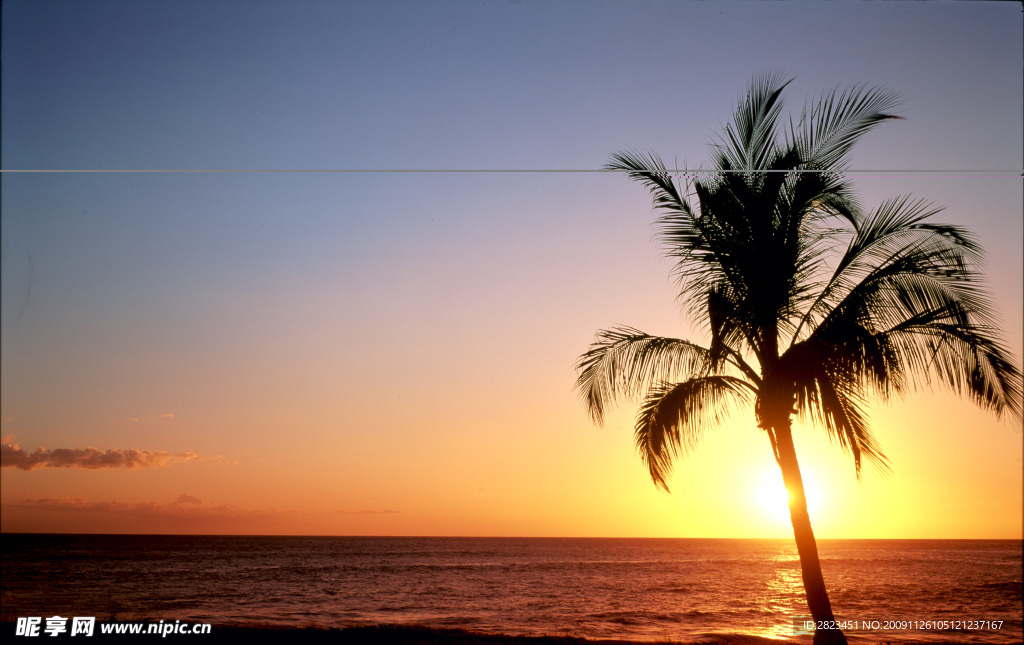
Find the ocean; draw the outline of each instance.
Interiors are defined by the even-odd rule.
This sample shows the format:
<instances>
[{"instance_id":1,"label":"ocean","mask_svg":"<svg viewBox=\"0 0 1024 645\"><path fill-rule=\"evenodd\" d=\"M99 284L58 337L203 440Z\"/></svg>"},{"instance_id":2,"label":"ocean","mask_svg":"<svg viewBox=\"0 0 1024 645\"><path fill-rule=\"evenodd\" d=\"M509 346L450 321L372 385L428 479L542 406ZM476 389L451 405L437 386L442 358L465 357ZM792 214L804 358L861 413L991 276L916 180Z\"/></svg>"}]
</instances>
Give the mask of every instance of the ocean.
<instances>
[{"instance_id":1,"label":"ocean","mask_svg":"<svg viewBox=\"0 0 1024 645\"><path fill-rule=\"evenodd\" d=\"M713 636L746 635L810 642L803 623L808 619L795 547L790 540L683 539L432 538L57 535L4 534L0 583L3 622L27 616L95 616L99 620L184 620L222 625L339 627L384 624L419 625L515 635L557 635L637 641L692 641ZM845 621L850 642L941 642L1005 643L1022 641L1021 540L819 540L822 565L837 620Z\"/></svg>"}]
</instances>

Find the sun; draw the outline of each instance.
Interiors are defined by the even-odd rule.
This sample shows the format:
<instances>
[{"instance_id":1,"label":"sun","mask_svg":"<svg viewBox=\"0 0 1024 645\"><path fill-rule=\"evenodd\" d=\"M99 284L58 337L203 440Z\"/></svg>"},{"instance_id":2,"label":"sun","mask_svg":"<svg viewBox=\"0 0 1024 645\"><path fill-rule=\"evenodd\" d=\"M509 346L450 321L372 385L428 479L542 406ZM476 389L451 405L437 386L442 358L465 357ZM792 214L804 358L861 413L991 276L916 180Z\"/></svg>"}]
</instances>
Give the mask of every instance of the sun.
<instances>
[{"instance_id":1,"label":"sun","mask_svg":"<svg viewBox=\"0 0 1024 645\"><path fill-rule=\"evenodd\" d=\"M765 516L780 524L788 525L790 521L789 508L789 493L782 480L781 472L776 468L767 467L754 482L756 505ZM805 471L802 475L809 513L813 518L815 510L820 507L820 488L813 477L809 477Z\"/></svg>"},{"instance_id":2,"label":"sun","mask_svg":"<svg viewBox=\"0 0 1024 645\"><path fill-rule=\"evenodd\" d=\"M758 508L768 517L779 523L788 523L789 517L788 501L790 496L783 483L782 477L778 469L766 469L759 478L755 480L755 495Z\"/></svg>"}]
</instances>

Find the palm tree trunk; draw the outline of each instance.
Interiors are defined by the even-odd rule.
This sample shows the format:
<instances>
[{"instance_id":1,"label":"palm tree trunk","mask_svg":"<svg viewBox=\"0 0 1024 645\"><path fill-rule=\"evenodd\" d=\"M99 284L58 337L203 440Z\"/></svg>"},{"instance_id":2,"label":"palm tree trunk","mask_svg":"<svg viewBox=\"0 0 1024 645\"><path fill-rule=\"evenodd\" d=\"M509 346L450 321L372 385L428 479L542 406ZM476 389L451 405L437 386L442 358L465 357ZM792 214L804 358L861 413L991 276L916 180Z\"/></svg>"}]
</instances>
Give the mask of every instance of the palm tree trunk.
<instances>
[{"instance_id":1,"label":"palm tree trunk","mask_svg":"<svg viewBox=\"0 0 1024 645\"><path fill-rule=\"evenodd\" d=\"M784 483L789 493L789 509L802 571L802 577L810 613L817 627L813 639L814 645L840 643L845 645L847 641L842 631L837 627L822 575L815 539L810 521L802 479L789 424L774 429L777 457Z\"/></svg>"}]
</instances>

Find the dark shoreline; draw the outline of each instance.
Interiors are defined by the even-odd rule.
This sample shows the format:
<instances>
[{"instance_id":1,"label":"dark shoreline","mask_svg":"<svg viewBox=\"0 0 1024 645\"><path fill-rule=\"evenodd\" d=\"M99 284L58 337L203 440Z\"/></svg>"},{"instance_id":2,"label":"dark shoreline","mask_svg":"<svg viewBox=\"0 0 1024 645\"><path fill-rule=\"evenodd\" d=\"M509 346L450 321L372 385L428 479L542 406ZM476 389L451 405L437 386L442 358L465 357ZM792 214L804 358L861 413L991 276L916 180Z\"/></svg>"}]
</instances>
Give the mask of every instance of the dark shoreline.
<instances>
[{"instance_id":1,"label":"dark shoreline","mask_svg":"<svg viewBox=\"0 0 1024 645\"><path fill-rule=\"evenodd\" d=\"M351 645L638 645L680 645L675 641L638 641L615 639L590 639L568 636L541 635L529 636L484 633L452 628L439 628L411 625L376 625L344 628L267 628L240 626L214 628L214 633L219 633L233 641L249 643L276 643L286 641L290 643L331 643ZM722 645L734 643L743 643L752 645L765 643L782 644L787 642L753 636L723 635L692 641L686 641L686 645Z\"/></svg>"},{"instance_id":2,"label":"dark shoreline","mask_svg":"<svg viewBox=\"0 0 1024 645\"><path fill-rule=\"evenodd\" d=\"M203 644L238 643L257 645L275 645L282 642L291 645L810 645L810 635L804 636L798 640L785 640L742 634L704 634L694 639L683 641L611 639L592 639L570 636L546 635L515 635L475 632L453 628L441 628L413 625L376 625L326 628L267 625L237 625L213 626L209 634L103 634L97 621L94 635L80 642L87 643L96 642L129 644L166 642ZM912 639L907 641L872 642L872 645L886 645L903 642L919 645L952 645L963 641L922 640ZM79 639L80 635L71 638L67 633L54 637L41 633L35 638L66 643L69 638ZM15 636L16 626L15 622L3 621L0 625L0 632ZM1002 643L1018 643L1021 641L1003 641Z\"/></svg>"}]
</instances>

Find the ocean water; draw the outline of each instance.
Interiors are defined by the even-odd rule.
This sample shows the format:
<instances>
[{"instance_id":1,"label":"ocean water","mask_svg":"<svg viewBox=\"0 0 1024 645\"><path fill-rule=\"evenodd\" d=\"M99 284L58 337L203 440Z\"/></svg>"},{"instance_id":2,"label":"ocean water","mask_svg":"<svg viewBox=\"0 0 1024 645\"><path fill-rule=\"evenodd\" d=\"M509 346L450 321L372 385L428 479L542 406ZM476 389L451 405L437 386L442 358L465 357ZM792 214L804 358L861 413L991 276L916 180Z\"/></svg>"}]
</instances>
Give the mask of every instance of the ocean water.
<instances>
[{"instance_id":1,"label":"ocean water","mask_svg":"<svg viewBox=\"0 0 1024 645\"><path fill-rule=\"evenodd\" d=\"M0 591L3 621L23 616L116 616L123 620L184 620L224 625L329 626L411 624L520 635L565 635L603 639L692 641L712 635L748 635L810 642L801 625L808 619L795 547L790 540L648 539L265 537L38 535L4 534ZM850 642L951 642L1005 643L1022 641L1021 540L821 540L818 547L836 618L847 623Z\"/></svg>"}]
</instances>

